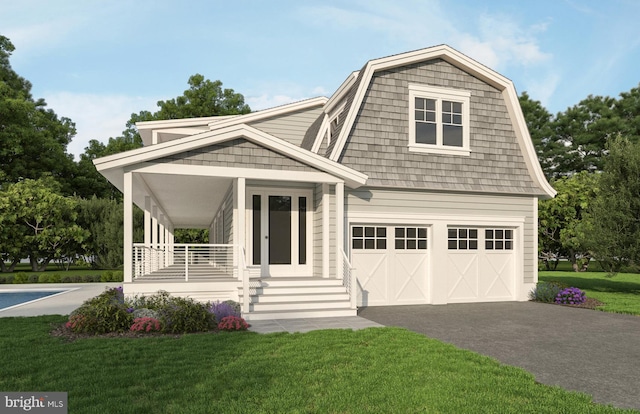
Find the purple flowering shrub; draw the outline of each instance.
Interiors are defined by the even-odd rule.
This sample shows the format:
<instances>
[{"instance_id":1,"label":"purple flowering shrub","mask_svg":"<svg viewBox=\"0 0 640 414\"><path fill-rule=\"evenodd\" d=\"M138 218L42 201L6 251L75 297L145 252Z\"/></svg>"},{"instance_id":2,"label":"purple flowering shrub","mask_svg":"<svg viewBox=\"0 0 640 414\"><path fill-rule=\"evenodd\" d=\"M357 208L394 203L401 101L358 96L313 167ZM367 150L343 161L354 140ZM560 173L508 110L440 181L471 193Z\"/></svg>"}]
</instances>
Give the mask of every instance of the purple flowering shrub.
<instances>
[{"instance_id":1,"label":"purple flowering shrub","mask_svg":"<svg viewBox=\"0 0 640 414\"><path fill-rule=\"evenodd\" d=\"M215 316L215 320L220 323L225 317L230 316L241 317L239 306L235 303L231 301L227 301L223 302L216 301L210 305L209 310Z\"/></svg>"},{"instance_id":2,"label":"purple flowering shrub","mask_svg":"<svg viewBox=\"0 0 640 414\"><path fill-rule=\"evenodd\" d=\"M570 287L562 290L557 294L555 301L556 304L565 304L576 305L584 303L586 301L586 297L585 293L578 288L574 287Z\"/></svg>"}]
</instances>

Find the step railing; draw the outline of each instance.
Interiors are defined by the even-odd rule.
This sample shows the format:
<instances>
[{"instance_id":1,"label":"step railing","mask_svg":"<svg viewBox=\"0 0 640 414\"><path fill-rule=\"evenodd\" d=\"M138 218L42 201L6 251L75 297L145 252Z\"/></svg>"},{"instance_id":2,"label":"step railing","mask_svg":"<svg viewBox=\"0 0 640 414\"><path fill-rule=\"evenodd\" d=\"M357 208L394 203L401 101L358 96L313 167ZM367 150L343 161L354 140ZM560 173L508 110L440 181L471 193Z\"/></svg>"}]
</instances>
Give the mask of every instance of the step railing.
<instances>
[{"instance_id":1,"label":"step railing","mask_svg":"<svg viewBox=\"0 0 640 414\"><path fill-rule=\"evenodd\" d=\"M183 278L188 281L192 278L202 279L209 277L234 277L234 263L233 259L234 245L220 244L188 244L156 245L150 246L137 242L133 247L133 273L134 279L146 276L160 275L165 278Z\"/></svg>"},{"instance_id":2,"label":"step railing","mask_svg":"<svg viewBox=\"0 0 640 414\"><path fill-rule=\"evenodd\" d=\"M351 309L357 309L357 283L356 278L355 269L350 262L344 251L341 248L340 250L342 258L342 283L346 290L349 296L350 300Z\"/></svg>"}]
</instances>

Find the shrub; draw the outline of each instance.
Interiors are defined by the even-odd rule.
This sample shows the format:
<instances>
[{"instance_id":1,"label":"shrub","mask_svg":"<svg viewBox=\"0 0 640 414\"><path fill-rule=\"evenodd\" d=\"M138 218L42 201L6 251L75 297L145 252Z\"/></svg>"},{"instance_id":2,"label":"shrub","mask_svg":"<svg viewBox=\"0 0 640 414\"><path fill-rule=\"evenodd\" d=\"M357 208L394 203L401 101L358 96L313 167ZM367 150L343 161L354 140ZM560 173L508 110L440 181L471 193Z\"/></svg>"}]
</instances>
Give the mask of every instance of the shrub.
<instances>
[{"instance_id":1,"label":"shrub","mask_svg":"<svg viewBox=\"0 0 640 414\"><path fill-rule=\"evenodd\" d=\"M49 275L47 282L50 283L59 283L61 282L61 278L60 274L56 273Z\"/></svg>"},{"instance_id":2,"label":"shrub","mask_svg":"<svg viewBox=\"0 0 640 414\"><path fill-rule=\"evenodd\" d=\"M160 317L164 332L175 333L201 332L211 330L215 325L215 318L213 314L209 312L207 305L197 302L191 298L173 297L169 297L166 305L160 307L156 309Z\"/></svg>"},{"instance_id":3,"label":"shrub","mask_svg":"<svg viewBox=\"0 0 640 414\"><path fill-rule=\"evenodd\" d=\"M33 273L28 275L28 283L38 283L39 281L39 275Z\"/></svg>"},{"instance_id":4,"label":"shrub","mask_svg":"<svg viewBox=\"0 0 640 414\"><path fill-rule=\"evenodd\" d=\"M61 277L61 282L64 283L72 283L73 281L71 277L72 276L66 275Z\"/></svg>"},{"instance_id":5,"label":"shrub","mask_svg":"<svg viewBox=\"0 0 640 414\"><path fill-rule=\"evenodd\" d=\"M228 316L224 317L218 325L218 329L224 331L234 331L247 330L249 326L243 318L235 316Z\"/></svg>"},{"instance_id":6,"label":"shrub","mask_svg":"<svg viewBox=\"0 0 640 414\"><path fill-rule=\"evenodd\" d=\"M240 317L241 315L238 304L237 308L235 305L236 303L232 301L228 301L222 302L216 301L209 306L209 311L214 314L216 322L222 321L225 317L229 316L233 316Z\"/></svg>"},{"instance_id":7,"label":"shrub","mask_svg":"<svg viewBox=\"0 0 640 414\"><path fill-rule=\"evenodd\" d=\"M101 278L101 282L111 282L113 278L113 272L109 270L102 273Z\"/></svg>"},{"instance_id":8,"label":"shrub","mask_svg":"<svg viewBox=\"0 0 640 414\"><path fill-rule=\"evenodd\" d=\"M130 331L135 332L161 332L161 325L160 321L154 318L148 317L143 317L134 319L133 325L130 327Z\"/></svg>"},{"instance_id":9,"label":"shrub","mask_svg":"<svg viewBox=\"0 0 640 414\"><path fill-rule=\"evenodd\" d=\"M122 271L113 271L112 276L112 282L123 282L124 278L124 272Z\"/></svg>"},{"instance_id":10,"label":"shrub","mask_svg":"<svg viewBox=\"0 0 640 414\"><path fill-rule=\"evenodd\" d=\"M574 287L570 287L562 290L558 293L555 299L555 303L560 304L566 304L575 305L584 303L586 301L586 297L585 293L578 288Z\"/></svg>"},{"instance_id":11,"label":"shrub","mask_svg":"<svg viewBox=\"0 0 640 414\"><path fill-rule=\"evenodd\" d=\"M49 275L45 273L43 273L38 276L38 283L48 283L49 281Z\"/></svg>"},{"instance_id":12,"label":"shrub","mask_svg":"<svg viewBox=\"0 0 640 414\"><path fill-rule=\"evenodd\" d=\"M83 316L86 320L74 327L69 327L75 332L82 332L96 334L100 334L110 332L121 332L130 328L133 320L132 314L128 312L127 307L124 302L124 296L121 288L112 288L95 297L84 302L79 308L72 312L69 322L71 322L74 316Z\"/></svg>"},{"instance_id":13,"label":"shrub","mask_svg":"<svg viewBox=\"0 0 640 414\"><path fill-rule=\"evenodd\" d=\"M557 284L550 282L538 282L536 286L529 294L530 299L534 301L542 302L547 303L553 303L561 289Z\"/></svg>"},{"instance_id":14,"label":"shrub","mask_svg":"<svg viewBox=\"0 0 640 414\"><path fill-rule=\"evenodd\" d=\"M27 274L23 272L20 272L15 274L13 281L14 284L21 284L28 283L28 276Z\"/></svg>"},{"instance_id":15,"label":"shrub","mask_svg":"<svg viewBox=\"0 0 640 414\"><path fill-rule=\"evenodd\" d=\"M9 284L13 283L14 277L13 273L8 275L0 275L0 284Z\"/></svg>"},{"instance_id":16,"label":"shrub","mask_svg":"<svg viewBox=\"0 0 640 414\"><path fill-rule=\"evenodd\" d=\"M136 296L126 300L130 307L137 309L144 308L158 310L168 305L171 300L171 297L168 292L160 290L156 294L149 296Z\"/></svg>"},{"instance_id":17,"label":"shrub","mask_svg":"<svg viewBox=\"0 0 640 414\"><path fill-rule=\"evenodd\" d=\"M159 315L157 311L152 309L145 308L142 308L138 309L134 309L131 315L135 318L133 319L145 318L149 318L158 319Z\"/></svg>"},{"instance_id":18,"label":"shrub","mask_svg":"<svg viewBox=\"0 0 640 414\"><path fill-rule=\"evenodd\" d=\"M66 323L65 326L74 332L86 332L91 331L92 327L96 325L96 321L93 317L80 314L73 314Z\"/></svg>"}]
</instances>

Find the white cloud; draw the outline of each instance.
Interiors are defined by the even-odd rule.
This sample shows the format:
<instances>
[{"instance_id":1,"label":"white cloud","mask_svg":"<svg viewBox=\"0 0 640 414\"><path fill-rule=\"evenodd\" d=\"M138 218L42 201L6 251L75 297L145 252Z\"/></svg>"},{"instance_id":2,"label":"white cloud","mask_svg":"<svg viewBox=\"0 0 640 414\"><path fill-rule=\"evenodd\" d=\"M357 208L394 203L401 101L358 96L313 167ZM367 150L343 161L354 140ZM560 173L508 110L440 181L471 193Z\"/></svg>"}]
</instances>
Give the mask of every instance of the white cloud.
<instances>
[{"instance_id":1,"label":"white cloud","mask_svg":"<svg viewBox=\"0 0 640 414\"><path fill-rule=\"evenodd\" d=\"M92 138L105 143L110 137L119 136L126 127L126 123L130 118L132 113L137 113L143 110L155 111L158 98L140 97L134 97L123 95L110 95L82 94L66 92L44 93L44 98L48 105L58 116L70 118L76 125L77 134L68 147L68 152L76 155L76 160Z\"/></svg>"}]
</instances>

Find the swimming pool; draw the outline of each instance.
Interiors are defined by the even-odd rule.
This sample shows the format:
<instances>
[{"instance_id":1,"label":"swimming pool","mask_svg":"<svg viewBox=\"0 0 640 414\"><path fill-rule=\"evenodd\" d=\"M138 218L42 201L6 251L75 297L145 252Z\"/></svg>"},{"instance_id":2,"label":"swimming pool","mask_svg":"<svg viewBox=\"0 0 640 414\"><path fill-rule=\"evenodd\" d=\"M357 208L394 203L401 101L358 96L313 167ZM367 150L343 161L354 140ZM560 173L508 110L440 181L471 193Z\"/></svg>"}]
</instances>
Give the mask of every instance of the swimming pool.
<instances>
[{"instance_id":1,"label":"swimming pool","mask_svg":"<svg viewBox=\"0 0 640 414\"><path fill-rule=\"evenodd\" d=\"M49 289L47 290L13 290L0 292L0 311L6 310L15 307L47 298L48 297L64 293L70 290L68 289Z\"/></svg>"}]
</instances>

